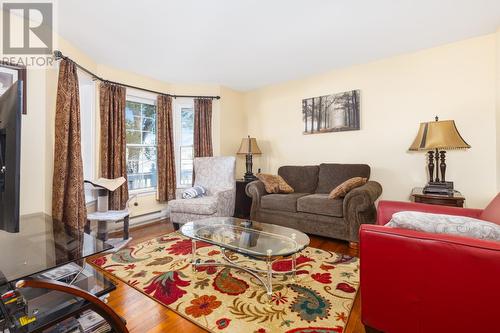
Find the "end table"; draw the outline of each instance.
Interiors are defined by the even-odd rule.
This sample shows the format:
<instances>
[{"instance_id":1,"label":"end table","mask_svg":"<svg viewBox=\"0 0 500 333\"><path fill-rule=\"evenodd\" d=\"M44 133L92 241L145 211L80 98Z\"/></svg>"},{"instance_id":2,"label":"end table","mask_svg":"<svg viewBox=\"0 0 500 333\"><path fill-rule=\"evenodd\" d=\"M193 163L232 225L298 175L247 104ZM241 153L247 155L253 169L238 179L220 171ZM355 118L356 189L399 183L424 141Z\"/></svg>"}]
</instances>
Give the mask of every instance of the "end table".
<instances>
[{"instance_id":1,"label":"end table","mask_svg":"<svg viewBox=\"0 0 500 333\"><path fill-rule=\"evenodd\" d=\"M236 182L236 191L235 206L234 217L246 219L250 219L250 213L252 202L252 198L247 196L245 191L246 187L251 181L247 181L243 179L237 179Z\"/></svg>"},{"instance_id":2,"label":"end table","mask_svg":"<svg viewBox=\"0 0 500 333\"><path fill-rule=\"evenodd\" d=\"M463 207L464 205L465 197L458 191L456 191L451 195L428 194L423 192L423 188L417 187L412 190L411 196L414 202L421 203L437 205L451 206L456 207Z\"/></svg>"}]
</instances>

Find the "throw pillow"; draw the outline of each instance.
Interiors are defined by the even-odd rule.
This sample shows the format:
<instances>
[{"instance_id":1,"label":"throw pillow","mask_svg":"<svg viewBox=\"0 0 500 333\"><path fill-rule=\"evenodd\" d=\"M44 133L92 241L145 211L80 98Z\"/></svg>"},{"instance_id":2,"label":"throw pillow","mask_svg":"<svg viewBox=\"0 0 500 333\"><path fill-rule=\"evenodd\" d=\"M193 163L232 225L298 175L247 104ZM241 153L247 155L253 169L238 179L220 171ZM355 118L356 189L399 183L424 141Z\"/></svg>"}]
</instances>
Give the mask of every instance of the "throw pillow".
<instances>
[{"instance_id":1,"label":"throw pillow","mask_svg":"<svg viewBox=\"0 0 500 333\"><path fill-rule=\"evenodd\" d=\"M206 191L206 190L204 187L200 186L195 186L184 190L184 192L182 194L182 198L185 199L191 199L201 197L205 195Z\"/></svg>"},{"instance_id":2,"label":"throw pillow","mask_svg":"<svg viewBox=\"0 0 500 333\"><path fill-rule=\"evenodd\" d=\"M426 232L440 234L448 234L487 240L493 240L500 241L500 225L493 223L469 217L419 212L409 211L404 211L393 214L392 218L386 226Z\"/></svg>"},{"instance_id":3,"label":"throw pillow","mask_svg":"<svg viewBox=\"0 0 500 333\"><path fill-rule=\"evenodd\" d=\"M367 178L358 177L354 177L349 179L345 181L330 192L329 196L329 199L336 199L345 197L346 194L353 189L357 187L359 187L367 183Z\"/></svg>"},{"instance_id":4,"label":"throw pillow","mask_svg":"<svg viewBox=\"0 0 500 333\"><path fill-rule=\"evenodd\" d=\"M281 176L261 173L256 174L256 176L259 180L263 182L267 193L293 193L294 189L288 184L286 182Z\"/></svg>"}]
</instances>

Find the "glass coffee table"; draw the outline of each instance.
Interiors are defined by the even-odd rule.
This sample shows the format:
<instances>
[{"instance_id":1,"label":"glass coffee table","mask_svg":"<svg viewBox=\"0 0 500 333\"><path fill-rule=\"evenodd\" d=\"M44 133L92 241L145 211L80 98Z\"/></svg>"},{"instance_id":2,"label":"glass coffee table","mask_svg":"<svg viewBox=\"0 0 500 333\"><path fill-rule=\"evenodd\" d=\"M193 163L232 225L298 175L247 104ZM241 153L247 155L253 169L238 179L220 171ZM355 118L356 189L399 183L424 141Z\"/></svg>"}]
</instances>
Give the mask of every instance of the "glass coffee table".
<instances>
[{"instance_id":1,"label":"glass coffee table","mask_svg":"<svg viewBox=\"0 0 500 333\"><path fill-rule=\"evenodd\" d=\"M296 255L310 244L310 238L304 233L294 229L276 225L229 217L214 217L186 223L181 228L181 233L192 240L192 262L193 272L199 266L224 266L244 271L250 274L260 281L267 291L268 296L272 296L272 282L273 274L291 274L295 280L296 274ZM197 257L196 248L196 241L201 241L220 247L224 262L202 261ZM261 269L240 264L230 258L226 251L235 252L256 260L265 261L267 269ZM275 271L271 268L273 263L285 259L291 260L291 271Z\"/></svg>"}]
</instances>

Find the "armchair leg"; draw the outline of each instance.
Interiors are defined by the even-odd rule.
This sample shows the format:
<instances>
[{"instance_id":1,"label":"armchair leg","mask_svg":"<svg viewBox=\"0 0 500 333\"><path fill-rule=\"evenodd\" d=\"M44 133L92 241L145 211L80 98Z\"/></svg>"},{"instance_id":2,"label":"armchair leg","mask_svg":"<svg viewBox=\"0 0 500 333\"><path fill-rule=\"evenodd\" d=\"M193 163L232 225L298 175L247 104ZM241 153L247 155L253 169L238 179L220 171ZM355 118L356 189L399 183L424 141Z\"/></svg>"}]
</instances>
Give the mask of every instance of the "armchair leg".
<instances>
[{"instance_id":1,"label":"armchair leg","mask_svg":"<svg viewBox=\"0 0 500 333\"><path fill-rule=\"evenodd\" d=\"M173 222L173 226L175 231L179 230L180 228L180 224L178 223Z\"/></svg>"},{"instance_id":2,"label":"armchair leg","mask_svg":"<svg viewBox=\"0 0 500 333\"><path fill-rule=\"evenodd\" d=\"M355 250L359 249L359 242L351 242L353 241L349 242L349 248L353 249L357 249Z\"/></svg>"}]
</instances>

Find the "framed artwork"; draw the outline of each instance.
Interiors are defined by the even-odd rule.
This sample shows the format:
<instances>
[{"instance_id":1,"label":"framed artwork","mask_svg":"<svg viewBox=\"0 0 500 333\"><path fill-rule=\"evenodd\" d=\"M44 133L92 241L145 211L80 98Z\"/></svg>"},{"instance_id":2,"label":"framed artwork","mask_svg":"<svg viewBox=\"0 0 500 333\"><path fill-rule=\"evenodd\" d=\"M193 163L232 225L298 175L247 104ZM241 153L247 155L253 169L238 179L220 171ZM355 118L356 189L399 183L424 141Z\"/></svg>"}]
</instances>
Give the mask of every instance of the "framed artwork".
<instances>
[{"instance_id":1,"label":"framed artwork","mask_svg":"<svg viewBox=\"0 0 500 333\"><path fill-rule=\"evenodd\" d=\"M26 102L26 97L27 93L26 86L27 88L26 81L26 68L22 66L18 66L4 62L0 62L0 96L9 89L12 84L21 79L23 83L22 87L23 95L23 100L22 113L25 114L27 113Z\"/></svg>"},{"instance_id":2,"label":"framed artwork","mask_svg":"<svg viewBox=\"0 0 500 333\"><path fill-rule=\"evenodd\" d=\"M302 109L304 128L303 134L312 134L356 130L360 129L360 90L350 91L322 96L304 99L302 101Z\"/></svg>"}]
</instances>

